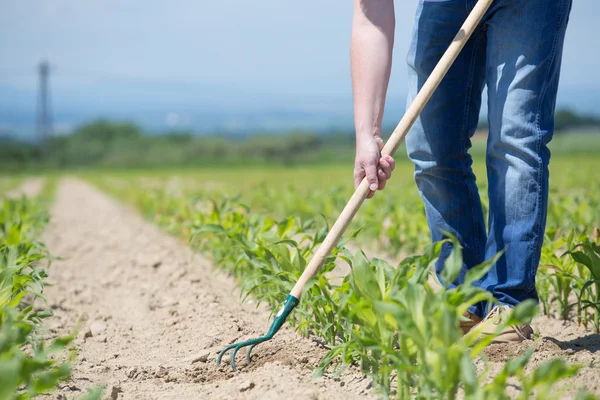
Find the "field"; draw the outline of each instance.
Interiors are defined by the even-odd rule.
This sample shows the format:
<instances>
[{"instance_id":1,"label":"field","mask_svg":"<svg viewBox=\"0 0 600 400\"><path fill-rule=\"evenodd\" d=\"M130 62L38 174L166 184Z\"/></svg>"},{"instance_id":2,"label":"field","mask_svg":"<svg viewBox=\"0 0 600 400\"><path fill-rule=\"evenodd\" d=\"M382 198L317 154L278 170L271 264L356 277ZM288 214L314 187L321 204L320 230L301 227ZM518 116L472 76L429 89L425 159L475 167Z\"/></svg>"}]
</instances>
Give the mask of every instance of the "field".
<instances>
[{"instance_id":1,"label":"field","mask_svg":"<svg viewBox=\"0 0 600 400\"><path fill-rule=\"evenodd\" d=\"M480 290L465 284L454 290L437 288L429 270L440 246L431 246L422 204L412 178L412 166L401 157L388 187L363 206L318 278L313 280L286 327L271 341L255 348L250 366L238 355L238 371L232 372L228 362L218 367L214 361L219 350L228 344L265 334L272 312L276 311L352 192L352 164L187 169L83 172L67 177L46 177L46 184L26 177L0 179L1 193L22 185L30 198L41 198L40 192L54 192L52 205L41 203L51 217L43 233L36 233L51 255L62 258L53 261L43 293L54 315L44 320L45 338L72 337L71 373L48 398L77 398L88 390L102 387L106 398L145 399L304 398L308 399L393 398L593 398L600 395L600 230L600 178L597 173L597 155L580 151L577 157L558 151L551 162L551 191L545 243L538 275L539 304L524 303L512 317L516 320L533 319L536 339L519 344L503 345L478 342L476 333L462 336L457 328L459 315L473 299L487 296ZM485 170L479 153L474 164L483 201L487 204ZM461 253L456 252L446 274L455 274Z\"/></svg>"}]
</instances>

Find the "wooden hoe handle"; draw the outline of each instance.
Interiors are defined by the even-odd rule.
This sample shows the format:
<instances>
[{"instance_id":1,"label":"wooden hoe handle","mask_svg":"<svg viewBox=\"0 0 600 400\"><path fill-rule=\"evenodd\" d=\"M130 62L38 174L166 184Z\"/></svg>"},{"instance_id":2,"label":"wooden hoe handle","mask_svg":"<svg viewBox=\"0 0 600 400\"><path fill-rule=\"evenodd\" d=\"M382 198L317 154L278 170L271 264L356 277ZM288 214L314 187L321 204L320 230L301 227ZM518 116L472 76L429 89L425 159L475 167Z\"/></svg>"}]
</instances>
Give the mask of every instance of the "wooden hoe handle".
<instances>
[{"instance_id":1,"label":"wooden hoe handle","mask_svg":"<svg viewBox=\"0 0 600 400\"><path fill-rule=\"evenodd\" d=\"M479 0L442 57L428 78L392 134L382 150L382 155L393 155L404 139L406 135L466 43L494 0ZM327 257L339 241L345 230L364 201L370 190L365 177L357 188L312 259L290 293L295 298L300 299L304 287L308 280L318 272Z\"/></svg>"}]
</instances>

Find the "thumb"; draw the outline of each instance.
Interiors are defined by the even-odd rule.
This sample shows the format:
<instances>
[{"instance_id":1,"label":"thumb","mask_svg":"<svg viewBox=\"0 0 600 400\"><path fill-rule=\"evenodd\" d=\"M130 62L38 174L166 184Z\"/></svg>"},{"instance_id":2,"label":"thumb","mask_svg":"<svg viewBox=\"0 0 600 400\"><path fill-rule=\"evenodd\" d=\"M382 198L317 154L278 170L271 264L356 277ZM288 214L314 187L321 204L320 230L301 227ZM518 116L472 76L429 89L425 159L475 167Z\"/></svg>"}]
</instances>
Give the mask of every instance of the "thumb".
<instances>
[{"instance_id":1,"label":"thumb","mask_svg":"<svg viewBox=\"0 0 600 400\"><path fill-rule=\"evenodd\" d=\"M365 168L365 172L367 180L368 181L370 190L373 191L377 190L378 186L377 167L376 169L377 164L375 163L369 163Z\"/></svg>"}]
</instances>

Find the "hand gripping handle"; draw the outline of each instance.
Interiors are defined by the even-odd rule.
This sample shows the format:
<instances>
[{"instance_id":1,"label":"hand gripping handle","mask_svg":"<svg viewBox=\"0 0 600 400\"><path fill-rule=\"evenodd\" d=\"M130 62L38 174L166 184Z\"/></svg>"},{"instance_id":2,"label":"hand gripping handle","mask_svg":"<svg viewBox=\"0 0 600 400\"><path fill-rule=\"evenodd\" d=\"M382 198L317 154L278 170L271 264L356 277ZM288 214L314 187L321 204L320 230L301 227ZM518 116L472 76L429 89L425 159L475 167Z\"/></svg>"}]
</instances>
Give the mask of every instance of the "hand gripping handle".
<instances>
[{"instance_id":1,"label":"hand gripping handle","mask_svg":"<svg viewBox=\"0 0 600 400\"><path fill-rule=\"evenodd\" d=\"M382 155L393 155L404 139L406 135L457 57L494 0L479 0L444 54L428 78L392 134L382 150ZM290 293L295 299L300 299L304 287L309 279L317 274L325 259L331 252L336 245L358 210L361 206L369 192L368 182L365 178L359 185L317 251Z\"/></svg>"}]
</instances>

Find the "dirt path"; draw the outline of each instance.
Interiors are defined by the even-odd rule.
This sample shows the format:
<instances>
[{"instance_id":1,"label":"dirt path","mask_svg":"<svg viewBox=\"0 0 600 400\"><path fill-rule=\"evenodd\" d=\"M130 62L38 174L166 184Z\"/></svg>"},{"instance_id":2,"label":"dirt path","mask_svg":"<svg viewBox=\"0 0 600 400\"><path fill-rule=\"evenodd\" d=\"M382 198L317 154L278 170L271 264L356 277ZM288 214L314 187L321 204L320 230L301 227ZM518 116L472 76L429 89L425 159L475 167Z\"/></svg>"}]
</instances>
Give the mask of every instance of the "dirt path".
<instances>
[{"instance_id":1,"label":"dirt path","mask_svg":"<svg viewBox=\"0 0 600 400\"><path fill-rule=\"evenodd\" d=\"M56 314L49 326L53 333L63 334L73 331L81 317L88 317L75 342L78 354L74 364L73 378L53 398L70 399L79 396L84 390L99 384L107 385L106 395L121 399L326 399L355 399L368 397L369 380L352 371L338 378L328 377L313 379L311 370L324 351L310 340L301 338L286 328L274 340L256 349L253 364L234 374L227 365L217 368L214 361L217 350L234 341L263 334L267 327L268 313L250 304L241 305L233 280L213 271L208 263L175 239L167 236L133 212L80 180L62 180L57 187L55 203L51 211L52 219L44 238L52 254L66 259L53 263L49 280L56 285L47 288L46 295ZM238 364L245 364L240 356Z\"/></svg>"}]
</instances>

